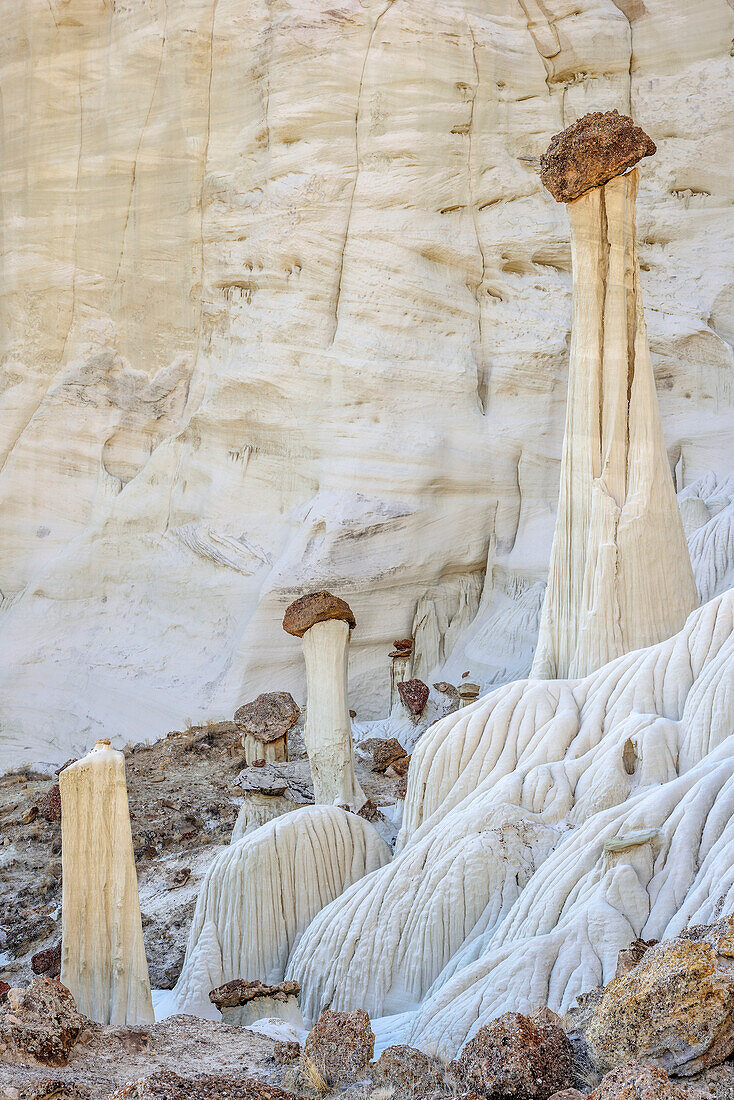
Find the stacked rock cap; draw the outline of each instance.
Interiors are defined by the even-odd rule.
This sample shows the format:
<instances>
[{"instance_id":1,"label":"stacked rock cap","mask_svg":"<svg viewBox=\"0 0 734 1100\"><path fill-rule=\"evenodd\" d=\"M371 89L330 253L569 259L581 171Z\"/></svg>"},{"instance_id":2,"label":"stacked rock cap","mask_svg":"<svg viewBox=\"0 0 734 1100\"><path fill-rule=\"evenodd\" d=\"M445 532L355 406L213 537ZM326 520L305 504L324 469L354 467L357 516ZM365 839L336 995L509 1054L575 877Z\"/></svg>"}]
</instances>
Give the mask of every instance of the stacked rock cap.
<instances>
[{"instance_id":1,"label":"stacked rock cap","mask_svg":"<svg viewBox=\"0 0 734 1100\"><path fill-rule=\"evenodd\" d=\"M572 125L553 137L547 150L540 158L540 179L557 201L566 203L628 171L644 157L652 155L656 152L656 145L648 135L629 118L614 111L588 113Z\"/></svg>"},{"instance_id":2,"label":"stacked rock cap","mask_svg":"<svg viewBox=\"0 0 734 1100\"><path fill-rule=\"evenodd\" d=\"M261 742L268 743L278 740L287 734L299 718L301 711L289 692L271 692L260 694L255 700L245 704L235 712L234 720L238 728L251 735Z\"/></svg>"},{"instance_id":3,"label":"stacked rock cap","mask_svg":"<svg viewBox=\"0 0 734 1100\"><path fill-rule=\"evenodd\" d=\"M344 620L352 630L356 625L356 621L348 603L326 591L320 591L303 596L293 602L286 610L282 624L285 631L297 637L301 637L316 623L333 620Z\"/></svg>"},{"instance_id":4,"label":"stacked rock cap","mask_svg":"<svg viewBox=\"0 0 734 1100\"><path fill-rule=\"evenodd\" d=\"M411 638L396 640L393 643L393 649L389 655L392 658L407 658L411 656L413 647L413 639Z\"/></svg>"},{"instance_id":5,"label":"stacked rock cap","mask_svg":"<svg viewBox=\"0 0 734 1100\"><path fill-rule=\"evenodd\" d=\"M281 1000L300 995L300 984L296 981L287 981L274 985L268 985L260 981L249 981L242 979L234 979L210 991L209 1000L219 1009L237 1007L244 1005L257 998L264 997Z\"/></svg>"}]
</instances>

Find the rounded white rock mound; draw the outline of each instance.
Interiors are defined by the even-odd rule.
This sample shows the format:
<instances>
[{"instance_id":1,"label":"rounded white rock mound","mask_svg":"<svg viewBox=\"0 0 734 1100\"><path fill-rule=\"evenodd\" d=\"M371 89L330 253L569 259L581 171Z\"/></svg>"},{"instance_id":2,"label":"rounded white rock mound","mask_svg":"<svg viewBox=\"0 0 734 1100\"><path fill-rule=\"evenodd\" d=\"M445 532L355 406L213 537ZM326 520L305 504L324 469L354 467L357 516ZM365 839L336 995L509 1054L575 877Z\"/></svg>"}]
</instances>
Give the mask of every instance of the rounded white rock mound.
<instances>
[{"instance_id":1,"label":"rounded white rock mound","mask_svg":"<svg viewBox=\"0 0 734 1100\"><path fill-rule=\"evenodd\" d=\"M174 992L178 1010L214 1019L219 1015L207 998L211 989L237 978L274 984L283 980L287 961L296 940L320 910L358 880L388 863L392 852L373 827L363 819L336 806L307 806L268 822L229 847L215 860L204 879L195 912L182 972Z\"/></svg>"},{"instance_id":2,"label":"rounded white rock mound","mask_svg":"<svg viewBox=\"0 0 734 1100\"><path fill-rule=\"evenodd\" d=\"M392 864L356 886L314 920L292 953L287 973L301 981L304 1014L312 1018L326 1002L335 1007L365 1006L373 1016L419 1008L405 1040L430 1053L451 1058L480 1026L506 1011L529 1012L543 1004L564 1012L581 993L613 978L618 952L633 939L671 936L687 923L704 923L734 908L734 592L730 590L692 614L679 634L651 648L622 656L581 681L515 682L442 721L425 734L415 751L410 770L402 850Z\"/></svg>"}]
</instances>

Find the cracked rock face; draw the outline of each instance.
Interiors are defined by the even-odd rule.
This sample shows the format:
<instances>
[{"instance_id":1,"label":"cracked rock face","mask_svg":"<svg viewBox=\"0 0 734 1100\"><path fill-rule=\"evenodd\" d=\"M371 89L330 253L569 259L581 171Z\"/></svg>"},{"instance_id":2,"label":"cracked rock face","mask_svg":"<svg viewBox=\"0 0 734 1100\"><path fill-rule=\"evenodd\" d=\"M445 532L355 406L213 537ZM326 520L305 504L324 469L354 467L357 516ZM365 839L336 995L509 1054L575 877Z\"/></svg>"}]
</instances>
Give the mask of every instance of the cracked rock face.
<instances>
[{"instance_id":1,"label":"cracked rock face","mask_svg":"<svg viewBox=\"0 0 734 1100\"><path fill-rule=\"evenodd\" d=\"M261 742L268 743L284 737L297 721L301 712L293 697L287 692L262 693L254 700L242 706L235 712L234 719L238 727Z\"/></svg>"},{"instance_id":2,"label":"cracked rock face","mask_svg":"<svg viewBox=\"0 0 734 1100\"><path fill-rule=\"evenodd\" d=\"M657 147L650 137L630 119L614 111L589 113L553 137L547 150L540 158L540 177L544 185L558 202L570 202L586 192L605 183L629 170L643 158L654 154Z\"/></svg>"},{"instance_id":3,"label":"cracked rock face","mask_svg":"<svg viewBox=\"0 0 734 1100\"><path fill-rule=\"evenodd\" d=\"M734 1051L734 917L710 926L686 930L676 939L648 949L637 966L608 984L586 1031L586 1039L598 1067L602 1070L633 1060L654 1064L678 1075L690 1076L724 1061Z\"/></svg>"},{"instance_id":4,"label":"cracked rock face","mask_svg":"<svg viewBox=\"0 0 734 1100\"><path fill-rule=\"evenodd\" d=\"M607 1074L597 1088L592 1091L588 1100L690 1100L689 1093L671 1081L665 1071L661 1068L648 1066L638 1062L632 1062L616 1069Z\"/></svg>"}]
</instances>

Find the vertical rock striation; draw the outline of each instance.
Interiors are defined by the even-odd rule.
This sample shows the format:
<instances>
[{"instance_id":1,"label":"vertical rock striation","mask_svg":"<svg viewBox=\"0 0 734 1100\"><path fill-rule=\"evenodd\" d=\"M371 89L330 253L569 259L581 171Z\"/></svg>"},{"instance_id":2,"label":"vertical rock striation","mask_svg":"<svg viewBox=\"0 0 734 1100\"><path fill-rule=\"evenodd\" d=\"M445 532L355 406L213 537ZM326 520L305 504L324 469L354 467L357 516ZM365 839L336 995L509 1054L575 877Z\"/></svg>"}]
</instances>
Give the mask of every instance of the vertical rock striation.
<instances>
[{"instance_id":1,"label":"vertical rock striation","mask_svg":"<svg viewBox=\"0 0 734 1100\"><path fill-rule=\"evenodd\" d=\"M584 676L624 653L660 642L681 628L698 599L663 436L643 312L636 245L635 207L638 184L638 169L594 187L598 164L589 189L568 205L571 227L573 274L573 322L560 495L547 588L532 676L552 679ZM574 172L574 191L585 187ZM637 159L651 151L640 143ZM569 131L578 142L579 123ZM597 130L599 115L591 115L592 127Z\"/></svg>"},{"instance_id":2,"label":"vertical rock striation","mask_svg":"<svg viewBox=\"0 0 734 1100\"><path fill-rule=\"evenodd\" d=\"M62 899L62 983L70 990L81 1013L102 1024L131 1025L154 1022L154 1016L144 947L126 787L123 754L110 748L108 741L98 741L87 756L61 771L63 892Z\"/></svg>"}]
</instances>

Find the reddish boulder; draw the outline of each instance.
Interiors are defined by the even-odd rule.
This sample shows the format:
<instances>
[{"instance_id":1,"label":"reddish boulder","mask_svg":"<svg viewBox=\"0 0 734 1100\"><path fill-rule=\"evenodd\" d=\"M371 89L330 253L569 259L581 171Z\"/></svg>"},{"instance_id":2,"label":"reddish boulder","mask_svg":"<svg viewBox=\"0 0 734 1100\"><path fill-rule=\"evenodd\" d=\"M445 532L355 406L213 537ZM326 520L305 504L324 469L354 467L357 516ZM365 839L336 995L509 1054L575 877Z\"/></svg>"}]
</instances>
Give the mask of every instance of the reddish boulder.
<instances>
[{"instance_id":1,"label":"reddish boulder","mask_svg":"<svg viewBox=\"0 0 734 1100\"><path fill-rule=\"evenodd\" d=\"M459 1059L453 1066L455 1073L468 1088L476 1090L489 1100L547 1100L553 1093L572 1086L573 1049L563 1030L555 1024L532 1020L518 1013L510 1012L482 1027L463 1049Z\"/></svg>"},{"instance_id":2,"label":"reddish boulder","mask_svg":"<svg viewBox=\"0 0 734 1100\"><path fill-rule=\"evenodd\" d=\"M540 158L540 179L557 201L566 203L626 172L640 160L655 153L656 146L646 133L629 118L614 111L589 113L552 138L547 150Z\"/></svg>"},{"instance_id":3,"label":"reddish boulder","mask_svg":"<svg viewBox=\"0 0 734 1100\"><path fill-rule=\"evenodd\" d=\"M45 975L51 978L58 978L61 971L61 940L55 946L41 951L33 955L31 959L31 969L34 974Z\"/></svg>"},{"instance_id":4,"label":"reddish boulder","mask_svg":"<svg viewBox=\"0 0 734 1100\"><path fill-rule=\"evenodd\" d=\"M307 1070L310 1062L328 1085L355 1080L366 1073L368 1065L374 1055L375 1039L367 1012L361 1009L351 1012L337 1012L326 1008L306 1039L301 1057L301 1068Z\"/></svg>"},{"instance_id":5,"label":"reddish boulder","mask_svg":"<svg viewBox=\"0 0 734 1100\"><path fill-rule=\"evenodd\" d=\"M429 695L429 688L425 683L418 679L413 679L405 681L399 682L397 688L403 703L410 712L416 716L420 716L425 708Z\"/></svg>"}]
</instances>

